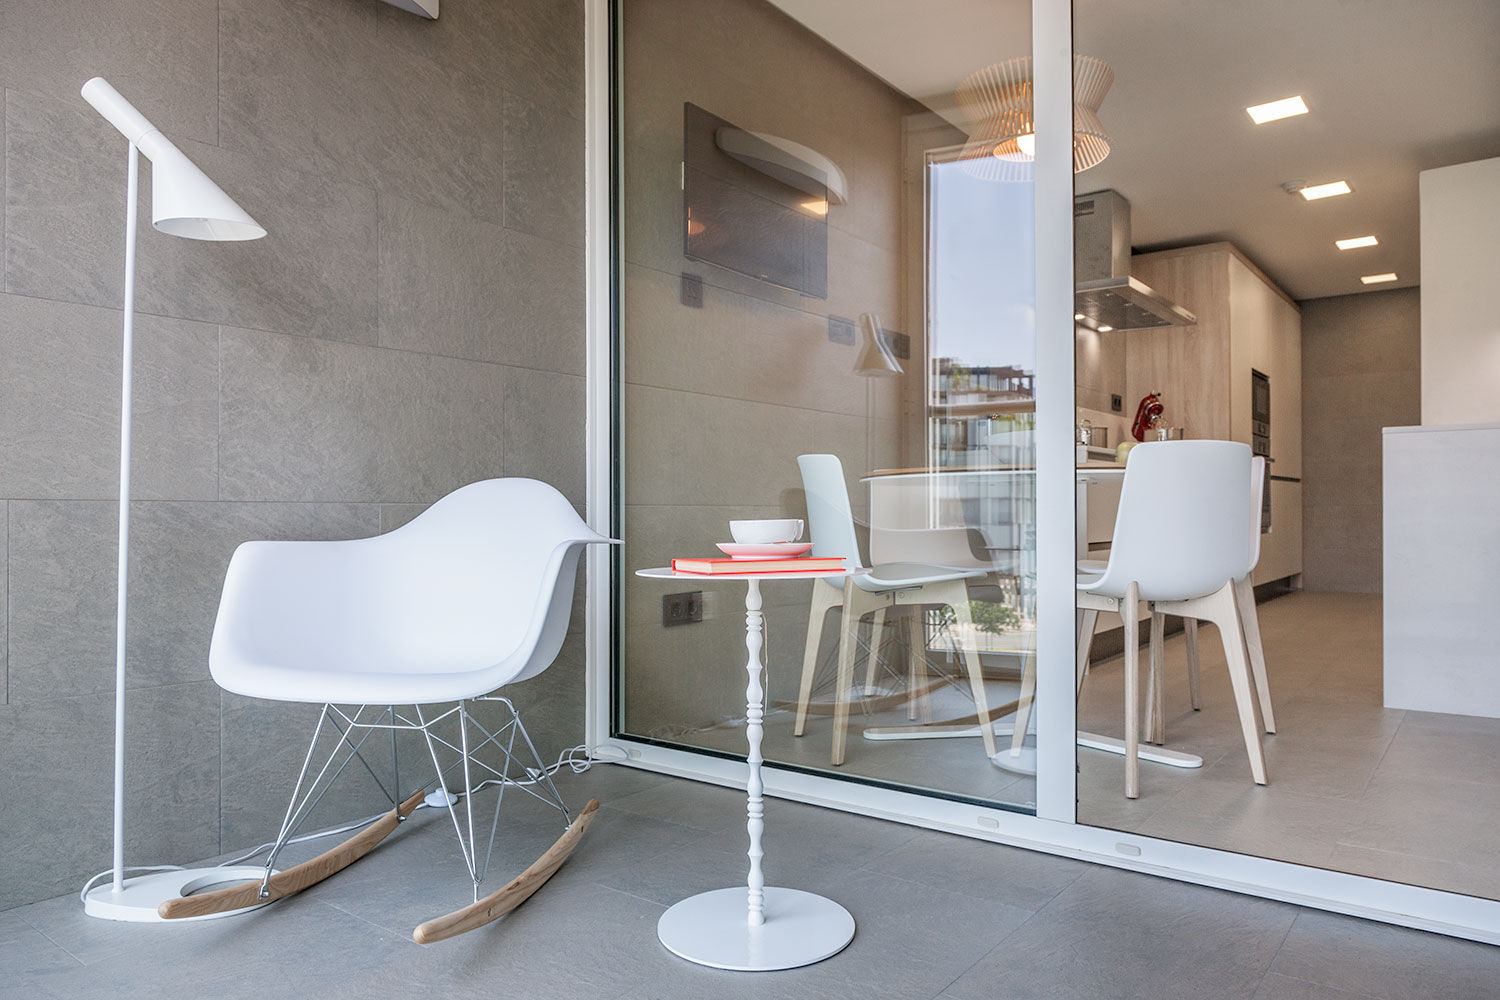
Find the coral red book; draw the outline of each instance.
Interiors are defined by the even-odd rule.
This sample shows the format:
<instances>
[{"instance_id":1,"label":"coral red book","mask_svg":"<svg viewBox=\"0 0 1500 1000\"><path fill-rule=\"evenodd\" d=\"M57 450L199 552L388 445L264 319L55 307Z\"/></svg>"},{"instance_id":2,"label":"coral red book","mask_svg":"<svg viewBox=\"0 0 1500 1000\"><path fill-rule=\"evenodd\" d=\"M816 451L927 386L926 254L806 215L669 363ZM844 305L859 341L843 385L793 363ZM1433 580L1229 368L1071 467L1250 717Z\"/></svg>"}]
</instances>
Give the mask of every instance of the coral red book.
<instances>
[{"instance_id":1,"label":"coral red book","mask_svg":"<svg viewBox=\"0 0 1500 1000\"><path fill-rule=\"evenodd\" d=\"M677 572L706 575L729 574L795 572L800 573L826 571L839 573L845 569L845 559L841 557L795 557L789 558L746 559L714 558L673 558L672 569Z\"/></svg>"}]
</instances>

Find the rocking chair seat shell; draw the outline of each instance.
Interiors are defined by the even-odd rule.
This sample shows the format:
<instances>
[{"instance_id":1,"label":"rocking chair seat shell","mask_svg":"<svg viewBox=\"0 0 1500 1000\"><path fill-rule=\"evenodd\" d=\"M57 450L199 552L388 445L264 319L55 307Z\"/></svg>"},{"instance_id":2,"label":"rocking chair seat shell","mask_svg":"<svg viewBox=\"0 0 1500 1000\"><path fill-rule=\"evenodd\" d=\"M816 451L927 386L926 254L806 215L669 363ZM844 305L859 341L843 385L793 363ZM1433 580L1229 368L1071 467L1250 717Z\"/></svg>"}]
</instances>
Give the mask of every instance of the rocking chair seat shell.
<instances>
[{"instance_id":1,"label":"rocking chair seat shell","mask_svg":"<svg viewBox=\"0 0 1500 1000\"><path fill-rule=\"evenodd\" d=\"M471 699L540 673L554 660L566 634L578 557L584 545L611 542L588 527L558 490L534 479L508 478L476 482L447 495L403 527L375 537L342 541L251 541L238 546L228 568L210 650L210 675L224 689L241 695L279 701L346 704L423 704Z\"/></svg>"}]
</instances>

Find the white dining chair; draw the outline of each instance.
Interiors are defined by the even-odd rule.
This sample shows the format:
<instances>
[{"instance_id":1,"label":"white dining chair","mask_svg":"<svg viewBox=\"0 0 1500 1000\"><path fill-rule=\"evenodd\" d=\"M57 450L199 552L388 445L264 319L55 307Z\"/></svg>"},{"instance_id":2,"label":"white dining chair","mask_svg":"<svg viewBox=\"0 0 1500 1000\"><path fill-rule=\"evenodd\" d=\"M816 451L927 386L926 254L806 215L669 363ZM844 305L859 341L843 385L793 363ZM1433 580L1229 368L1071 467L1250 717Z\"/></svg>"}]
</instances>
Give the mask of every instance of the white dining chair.
<instances>
[{"instance_id":1,"label":"white dining chair","mask_svg":"<svg viewBox=\"0 0 1500 1000\"><path fill-rule=\"evenodd\" d=\"M1261 724L1266 734L1274 734L1276 730L1266 665L1251 577L1249 572L1234 581L1234 593L1261 714ZM1153 614L1151 639L1152 649L1147 683L1146 728L1148 742L1160 744L1166 741L1163 696L1164 683L1161 644L1164 627ZM1252 545L1251 570L1258 564L1261 541L1261 517L1266 475L1266 458L1256 455L1252 460L1251 513L1250 525ZM1201 688L1196 619L1186 618L1184 624L1191 708L1201 710Z\"/></svg>"},{"instance_id":2,"label":"white dining chair","mask_svg":"<svg viewBox=\"0 0 1500 1000\"><path fill-rule=\"evenodd\" d=\"M252 905L294 893L352 863L405 819L425 798L449 812L473 889L474 904L419 926L413 936L422 944L492 921L534 891L566 859L598 806L594 800L575 818L568 812L512 703L498 690L536 676L552 664L567 634L577 562L584 545L612 542L589 528L557 489L536 480L512 478L476 482L447 495L407 524L381 536L341 541L250 541L238 547L228 567L210 650L210 674L224 691L255 698L323 706L262 880L173 901L182 917ZM482 899L478 891L490 859L482 838L476 841L474 794L482 784L498 784L490 844L505 789L517 786L560 811L566 828L562 838L519 880ZM318 859L278 873L274 866L283 848L339 773L358 759L394 807L384 818ZM396 732L420 733L433 769L413 794L399 786L404 773L396 759ZM387 786L359 749L370 735L390 732L391 769ZM475 703L494 703L503 711L500 724L475 716ZM314 766L320 740L332 745L320 770ZM498 767L484 762L480 749L498 757Z\"/></svg>"},{"instance_id":3,"label":"white dining chair","mask_svg":"<svg viewBox=\"0 0 1500 1000\"><path fill-rule=\"evenodd\" d=\"M1143 444L1130 451L1109 556L1101 574L1081 574L1077 584L1079 608L1119 613L1124 628L1126 797L1135 799L1139 795L1138 760L1140 735L1138 615L1141 600L1148 601L1154 614L1172 614L1211 622L1219 627L1253 778L1257 784L1266 784L1265 761L1255 717L1251 680L1233 582L1249 573L1254 552L1245 526L1250 516L1251 456L1248 445L1222 441L1178 441Z\"/></svg>"},{"instance_id":4,"label":"white dining chair","mask_svg":"<svg viewBox=\"0 0 1500 1000\"><path fill-rule=\"evenodd\" d=\"M831 759L833 766L844 763L859 623L866 614L883 615L886 609L899 606L918 608L937 605L952 607L955 622L967 632L973 628L966 581L985 576L983 569L949 567L925 562L905 561L882 564L846 578L842 586L823 580L814 580L794 734L801 737L805 731L824 619L829 610L843 608L836 689ZM797 457L805 492L814 555L844 557L848 566L863 567L842 462L832 454L807 454ZM996 749L978 654L971 644L960 644L987 756L994 756ZM914 692L919 670L925 675L925 623L915 613L911 616L912 642L907 681ZM877 656L881 625L873 624L869 656Z\"/></svg>"}]
</instances>

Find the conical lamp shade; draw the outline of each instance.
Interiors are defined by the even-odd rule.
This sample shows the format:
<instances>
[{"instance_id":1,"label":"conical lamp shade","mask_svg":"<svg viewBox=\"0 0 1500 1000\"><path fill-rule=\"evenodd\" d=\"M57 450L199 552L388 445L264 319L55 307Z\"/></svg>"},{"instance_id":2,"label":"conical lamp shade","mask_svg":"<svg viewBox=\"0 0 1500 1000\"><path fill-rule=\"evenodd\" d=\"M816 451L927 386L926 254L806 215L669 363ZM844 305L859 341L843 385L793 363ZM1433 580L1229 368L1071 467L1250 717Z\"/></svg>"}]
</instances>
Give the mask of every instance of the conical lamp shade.
<instances>
[{"instance_id":1,"label":"conical lamp shade","mask_svg":"<svg viewBox=\"0 0 1500 1000\"><path fill-rule=\"evenodd\" d=\"M84 84L80 94L152 162L152 213L154 226L160 231L174 236L213 241L235 241L256 239L266 235L266 231L211 180L103 78L95 77Z\"/></svg>"},{"instance_id":2,"label":"conical lamp shade","mask_svg":"<svg viewBox=\"0 0 1500 1000\"><path fill-rule=\"evenodd\" d=\"M156 229L170 235L208 241L237 241L257 239L266 235L266 231L179 150L157 132L141 143L141 149L152 162L152 221Z\"/></svg>"},{"instance_id":3,"label":"conical lamp shade","mask_svg":"<svg viewBox=\"0 0 1500 1000\"><path fill-rule=\"evenodd\" d=\"M887 345L879 318L872 313L864 313L858 318L862 337L861 351L854 367L855 373L864 376L890 376L903 374L903 369Z\"/></svg>"}]
</instances>

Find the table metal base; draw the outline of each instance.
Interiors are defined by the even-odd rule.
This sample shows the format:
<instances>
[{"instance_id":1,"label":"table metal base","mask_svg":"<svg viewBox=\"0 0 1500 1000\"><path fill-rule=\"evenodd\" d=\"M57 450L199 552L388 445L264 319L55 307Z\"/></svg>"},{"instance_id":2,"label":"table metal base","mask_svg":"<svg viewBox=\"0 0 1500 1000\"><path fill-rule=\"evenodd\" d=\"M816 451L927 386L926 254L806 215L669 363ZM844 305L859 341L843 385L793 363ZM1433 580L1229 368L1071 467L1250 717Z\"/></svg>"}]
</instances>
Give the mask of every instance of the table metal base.
<instances>
[{"instance_id":1,"label":"table metal base","mask_svg":"<svg viewBox=\"0 0 1500 1000\"><path fill-rule=\"evenodd\" d=\"M746 890L743 886L710 891L687 898L669 908L658 921L658 936L663 945L679 957L698 964L733 971L769 971L795 968L819 962L841 951L852 940L856 925L850 913L838 903L806 891L777 887L765 887L764 923L754 927L747 921Z\"/></svg>"},{"instance_id":2,"label":"table metal base","mask_svg":"<svg viewBox=\"0 0 1500 1000\"><path fill-rule=\"evenodd\" d=\"M863 738L874 741L969 738L981 735L978 724L937 726L916 724L907 726L870 727L863 731ZM1202 767L1203 761L1200 756L1141 742L1138 748L1138 759L1175 767L1190 769ZM1124 740L1079 730L1077 737L1078 746L1120 755L1125 753ZM1030 774L1035 774L1034 749L1028 761L1017 766L1014 760L1002 761L1000 757L1008 755L1008 750L1002 750L990 759L1007 770ZM1013 724L993 723L993 733L1000 738L1010 737L1014 731Z\"/></svg>"}]
</instances>

